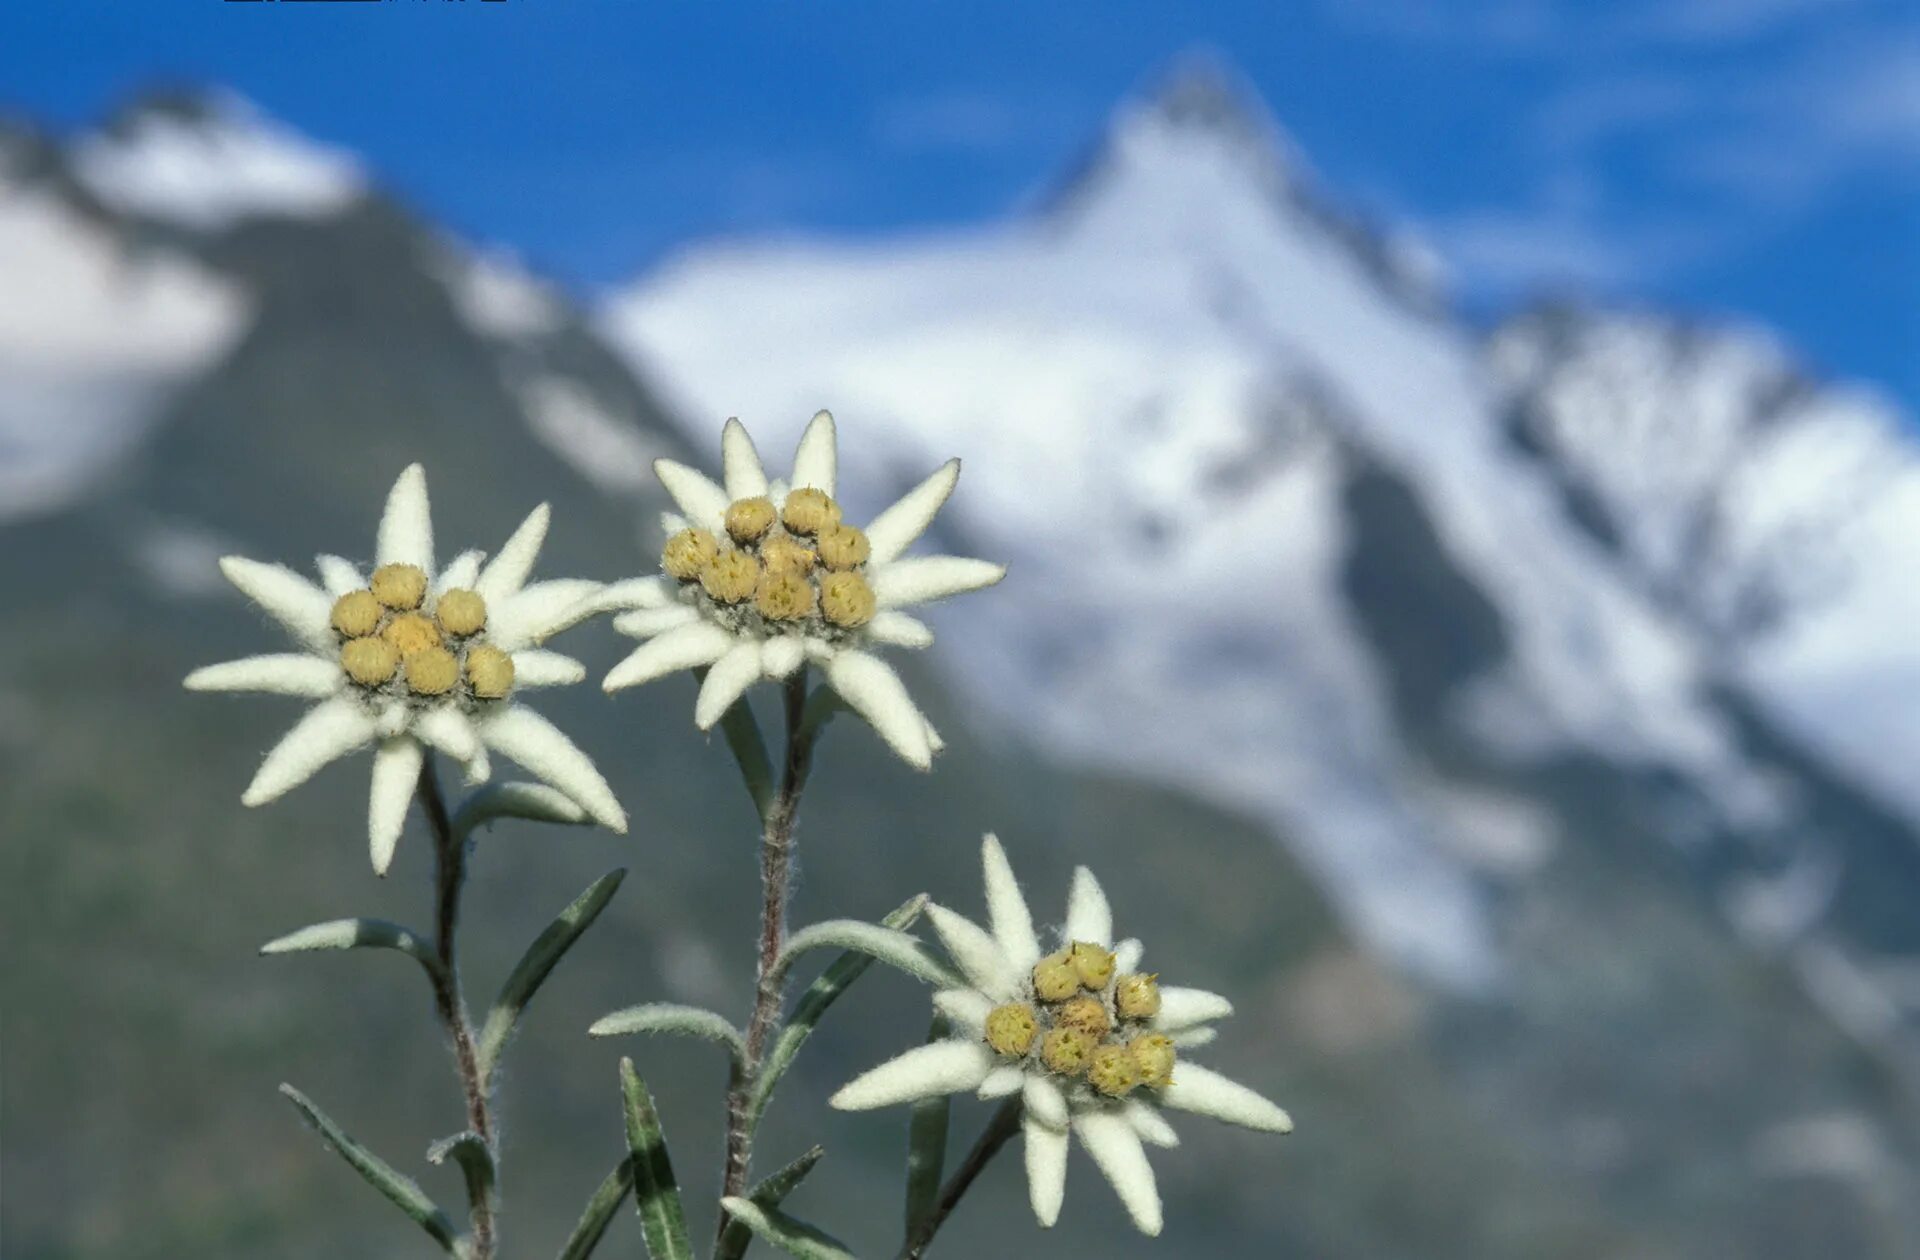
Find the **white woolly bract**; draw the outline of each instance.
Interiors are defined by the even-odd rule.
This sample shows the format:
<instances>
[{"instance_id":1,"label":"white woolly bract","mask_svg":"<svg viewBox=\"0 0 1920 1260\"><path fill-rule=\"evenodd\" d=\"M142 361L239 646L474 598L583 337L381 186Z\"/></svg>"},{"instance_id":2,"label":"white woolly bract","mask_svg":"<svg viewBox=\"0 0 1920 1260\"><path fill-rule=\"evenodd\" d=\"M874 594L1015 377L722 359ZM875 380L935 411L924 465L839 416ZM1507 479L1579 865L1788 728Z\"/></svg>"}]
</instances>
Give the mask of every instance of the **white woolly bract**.
<instances>
[{"instance_id":1,"label":"white woolly bract","mask_svg":"<svg viewBox=\"0 0 1920 1260\"><path fill-rule=\"evenodd\" d=\"M1023 1099L1027 1113L1033 1119L1052 1128L1064 1131L1069 1124L1069 1110L1065 1094L1051 1078L1030 1073L1025 1080Z\"/></svg>"},{"instance_id":2,"label":"white woolly bract","mask_svg":"<svg viewBox=\"0 0 1920 1260\"><path fill-rule=\"evenodd\" d=\"M509 652L538 643L592 615L586 609L588 600L599 588L599 583L584 579L551 579L526 586L489 611L489 638L494 645Z\"/></svg>"},{"instance_id":3,"label":"white woolly bract","mask_svg":"<svg viewBox=\"0 0 1920 1260\"><path fill-rule=\"evenodd\" d=\"M462 552L440 570L434 581L434 589L437 595L456 588L473 588L478 579L481 564L485 557L484 553L476 549L471 549Z\"/></svg>"},{"instance_id":4,"label":"white woolly bract","mask_svg":"<svg viewBox=\"0 0 1920 1260\"><path fill-rule=\"evenodd\" d=\"M1075 869L1069 894L1064 934L1067 942L1079 941L1110 947L1112 938L1112 913L1107 899L1097 879L1087 867L1081 866Z\"/></svg>"},{"instance_id":5,"label":"white woolly bract","mask_svg":"<svg viewBox=\"0 0 1920 1260\"><path fill-rule=\"evenodd\" d=\"M935 639L931 629L914 617L896 610L880 610L864 629L864 637L869 643L913 649L923 649L932 645Z\"/></svg>"},{"instance_id":6,"label":"white woolly bract","mask_svg":"<svg viewBox=\"0 0 1920 1260\"><path fill-rule=\"evenodd\" d=\"M403 736L383 740L373 756L369 800L369 838L371 863L376 874L384 876L391 864L420 775L424 755L420 744L413 739Z\"/></svg>"},{"instance_id":7,"label":"white woolly bract","mask_svg":"<svg viewBox=\"0 0 1920 1260\"><path fill-rule=\"evenodd\" d=\"M525 768L578 801L602 825L618 833L626 832L627 816L602 776L582 751L546 719L523 706L505 706L481 722L481 737L488 746L512 758Z\"/></svg>"},{"instance_id":8,"label":"white woolly bract","mask_svg":"<svg viewBox=\"0 0 1920 1260\"><path fill-rule=\"evenodd\" d=\"M1026 1075L1020 1066L1004 1064L991 1069L976 1091L978 1097L983 1100L991 1100L1006 1097L1022 1090Z\"/></svg>"},{"instance_id":9,"label":"white woolly bract","mask_svg":"<svg viewBox=\"0 0 1920 1260\"><path fill-rule=\"evenodd\" d=\"M821 410L812 417L797 447L792 467L791 488L816 488L831 496L837 492L837 433L835 423L829 412Z\"/></svg>"},{"instance_id":10,"label":"white woolly bract","mask_svg":"<svg viewBox=\"0 0 1920 1260\"><path fill-rule=\"evenodd\" d=\"M1231 1002L1222 996L1200 989L1177 986L1162 986L1160 990L1161 1008L1153 1023L1158 1030L1171 1033L1183 1030L1229 1016L1234 1011Z\"/></svg>"},{"instance_id":11,"label":"white woolly bract","mask_svg":"<svg viewBox=\"0 0 1920 1260\"><path fill-rule=\"evenodd\" d=\"M431 577L434 572L434 548L430 509L424 469L419 463L406 467L391 489L377 531L375 554L375 565L406 564L415 566Z\"/></svg>"},{"instance_id":12,"label":"white woolly bract","mask_svg":"<svg viewBox=\"0 0 1920 1260\"><path fill-rule=\"evenodd\" d=\"M1127 938L1113 945L1116 971L1120 974L1138 973L1144 950L1142 942L1136 938Z\"/></svg>"},{"instance_id":13,"label":"white woolly bract","mask_svg":"<svg viewBox=\"0 0 1920 1260\"><path fill-rule=\"evenodd\" d=\"M898 675L884 661L866 653L843 650L834 655L827 667L827 680L855 712L865 719L897 755L918 769L930 769L932 753L926 720L915 706Z\"/></svg>"},{"instance_id":14,"label":"white woolly bract","mask_svg":"<svg viewBox=\"0 0 1920 1260\"><path fill-rule=\"evenodd\" d=\"M1176 1064L1171 1084L1160 1093L1165 1106L1221 1120L1255 1130L1284 1133L1292 1131L1293 1122L1284 1110L1254 1091L1211 1070L1183 1060Z\"/></svg>"},{"instance_id":15,"label":"white woolly bract","mask_svg":"<svg viewBox=\"0 0 1920 1260\"><path fill-rule=\"evenodd\" d=\"M1121 1112L1144 1142L1158 1147L1171 1149L1178 1146L1180 1140L1177 1133L1156 1108L1137 1098L1127 1100Z\"/></svg>"},{"instance_id":16,"label":"white woolly bract","mask_svg":"<svg viewBox=\"0 0 1920 1260\"><path fill-rule=\"evenodd\" d=\"M474 589L492 606L519 592L526 584L548 531L551 515L549 505L542 503L535 508L509 538L491 562L471 580Z\"/></svg>"},{"instance_id":17,"label":"white woolly bract","mask_svg":"<svg viewBox=\"0 0 1920 1260\"><path fill-rule=\"evenodd\" d=\"M715 533L720 533L729 500L723 488L695 469L670 459L657 459L652 467L663 487L685 514L691 523Z\"/></svg>"},{"instance_id":18,"label":"white woolly bract","mask_svg":"<svg viewBox=\"0 0 1920 1260\"><path fill-rule=\"evenodd\" d=\"M759 454L744 425L736 418L729 418L722 431L722 459L724 490L730 501L767 495L768 482Z\"/></svg>"},{"instance_id":19,"label":"white woolly bract","mask_svg":"<svg viewBox=\"0 0 1920 1260\"><path fill-rule=\"evenodd\" d=\"M679 626L691 624L701 619L697 609L686 605L674 605L666 607L634 609L620 614L613 619L613 627L619 633L636 638L649 638Z\"/></svg>"},{"instance_id":20,"label":"white woolly bract","mask_svg":"<svg viewBox=\"0 0 1920 1260\"><path fill-rule=\"evenodd\" d=\"M316 557L316 568L320 575L322 585L329 597L334 599L366 584L366 579L356 565L342 557L330 554L321 554Z\"/></svg>"},{"instance_id":21,"label":"white woolly bract","mask_svg":"<svg viewBox=\"0 0 1920 1260\"><path fill-rule=\"evenodd\" d=\"M871 563L878 565L892 561L923 534L953 491L960 471L960 461L953 458L873 519L866 529L870 545Z\"/></svg>"},{"instance_id":22,"label":"white woolly bract","mask_svg":"<svg viewBox=\"0 0 1920 1260\"><path fill-rule=\"evenodd\" d=\"M585 679L587 670L582 662L562 654L542 649L523 649L512 653L514 669L514 685L518 688L540 688L578 683Z\"/></svg>"},{"instance_id":23,"label":"white woolly bract","mask_svg":"<svg viewBox=\"0 0 1920 1260\"><path fill-rule=\"evenodd\" d=\"M333 695L346 685L342 671L337 663L314 655L296 654L273 654L250 657L200 668L188 675L184 682L186 689L198 691L246 691L319 699Z\"/></svg>"},{"instance_id":24,"label":"white woolly bract","mask_svg":"<svg viewBox=\"0 0 1920 1260\"><path fill-rule=\"evenodd\" d=\"M702 730L709 730L762 674L762 647L758 641L736 642L710 669L698 693L695 710L695 725Z\"/></svg>"},{"instance_id":25,"label":"white woolly bract","mask_svg":"<svg viewBox=\"0 0 1920 1260\"><path fill-rule=\"evenodd\" d=\"M956 1031L973 1038L983 1037L987 1015L994 1009L994 1002L984 994L971 989L946 989L934 993L932 1001L936 1009L952 1023Z\"/></svg>"},{"instance_id":26,"label":"white woolly bract","mask_svg":"<svg viewBox=\"0 0 1920 1260\"><path fill-rule=\"evenodd\" d=\"M286 566L260 562L236 556L221 558L219 564L223 575L246 597L278 622L300 642L311 649L324 652L334 648L330 620L332 601L326 592Z\"/></svg>"},{"instance_id":27,"label":"white woolly bract","mask_svg":"<svg viewBox=\"0 0 1920 1260\"><path fill-rule=\"evenodd\" d=\"M768 640L764 646L762 655L763 667L766 676L773 679L787 678L805 660L805 646L799 639L791 636L784 636Z\"/></svg>"},{"instance_id":28,"label":"white woolly bract","mask_svg":"<svg viewBox=\"0 0 1920 1260\"><path fill-rule=\"evenodd\" d=\"M648 682L680 670L711 665L736 644L736 638L718 626L703 621L673 629L642 645L611 670L601 684L608 693Z\"/></svg>"},{"instance_id":29,"label":"white woolly bract","mask_svg":"<svg viewBox=\"0 0 1920 1260\"><path fill-rule=\"evenodd\" d=\"M868 574L877 606L883 609L894 609L932 601L994 585L1005 576L1006 567L988 561L954 556L916 556L874 566Z\"/></svg>"},{"instance_id":30,"label":"white woolly bract","mask_svg":"<svg viewBox=\"0 0 1920 1260\"><path fill-rule=\"evenodd\" d=\"M995 1056L985 1045L971 1042L937 1041L912 1049L856 1078L831 1097L830 1105L841 1110L866 1110L939 1095L976 1089L995 1064Z\"/></svg>"},{"instance_id":31,"label":"white woolly bract","mask_svg":"<svg viewBox=\"0 0 1920 1260\"><path fill-rule=\"evenodd\" d=\"M1063 1203L1069 1141L1065 1127L1051 1128L1029 1115L1023 1119L1024 1159L1029 1188L1030 1202L1038 1223L1049 1229L1056 1223Z\"/></svg>"},{"instance_id":32,"label":"white woolly bract","mask_svg":"<svg viewBox=\"0 0 1920 1260\"><path fill-rule=\"evenodd\" d=\"M249 807L263 805L304 782L325 765L370 743L376 735L376 722L360 704L343 696L324 701L308 711L268 754L241 799Z\"/></svg>"},{"instance_id":33,"label":"white woolly bract","mask_svg":"<svg viewBox=\"0 0 1920 1260\"><path fill-rule=\"evenodd\" d=\"M1115 1190L1137 1229L1150 1236L1158 1235L1162 1227L1161 1205L1154 1176L1136 1130L1121 1116L1105 1109L1077 1113L1073 1119L1074 1129L1082 1144Z\"/></svg>"},{"instance_id":34,"label":"white woolly bract","mask_svg":"<svg viewBox=\"0 0 1920 1260\"><path fill-rule=\"evenodd\" d=\"M1020 974L991 935L973 922L941 905L929 903L926 913L947 952L975 989L994 1002L1005 1002L1013 999L1019 991Z\"/></svg>"}]
</instances>

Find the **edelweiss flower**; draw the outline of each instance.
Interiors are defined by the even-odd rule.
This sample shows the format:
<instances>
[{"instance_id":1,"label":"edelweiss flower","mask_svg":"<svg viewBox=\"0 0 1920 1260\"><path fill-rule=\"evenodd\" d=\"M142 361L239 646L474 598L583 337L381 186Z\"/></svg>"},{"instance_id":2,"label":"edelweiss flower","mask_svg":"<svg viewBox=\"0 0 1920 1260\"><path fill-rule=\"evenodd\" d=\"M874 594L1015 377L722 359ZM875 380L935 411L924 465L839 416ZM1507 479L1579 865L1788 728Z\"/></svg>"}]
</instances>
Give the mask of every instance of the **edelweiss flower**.
<instances>
[{"instance_id":1,"label":"edelweiss flower","mask_svg":"<svg viewBox=\"0 0 1920 1260\"><path fill-rule=\"evenodd\" d=\"M862 529L843 522L835 499L837 454L834 421L825 410L815 416L797 446L791 484L769 480L751 438L736 418L723 431L724 488L696 470L670 460L655 461L656 473L685 516L667 515L662 576L617 583L592 602L594 609L634 608L614 621L617 630L648 641L609 673L603 685L610 693L684 669L709 668L696 703L696 725L709 730L757 679L787 677L806 660L822 665L829 685L906 761L925 770L940 742L893 670L868 649L879 646L926 647L933 633L903 608L991 585L1004 577L1005 567L975 559L946 556L900 557L926 529L955 486L960 462L952 459Z\"/></svg>"},{"instance_id":2,"label":"edelweiss flower","mask_svg":"<svg viewBox=\"0 0 1920 1260\"><path fill-rule=\"evenodd\" d=\"M548 528L549 508L537 507L484 569L480 551L464 552L436 574L425 474L417 463L403 471L390 493L377 533L375 567L369 577L338 555L318 556L319 586L281 565L228 556L220 562L225 577L294 636L302 652L251 657L198 669L184 683L195 691L252 691L301 696L319 701L268 754L241 800L248 806L260 806L305 781L327 763L375 742L369 813L370 847L375 872L384 874L391 860L428 747L464 763L471 783L489 777L488 747L508 756L575 800L605 827L624 832L626 815L591 762L562 732L513 699L519 689L575 683L586 675L580 662L533 646L578 619L577 607L599 584L576 579L525 584Z\"/></svg>"},{"instance_id":3,"label":"edelweiss flower","mask_svg":"<svg viewBox=\"0 0 1920 1260\"><path fill-rule=\"evenodd\" d=\"M1293 1124L1285 1112L1252 1090L1180 1057L1177 1051L1213 1040L1210 1024L1233 1010L1227 999L1202 990L1159 985L1158 976L1140 972L1142 946L1136 939L1112 943L1111 909L1098 883L1085 867L1076 870L1058 951L1043 956L1026 902L996 838L988 834L982 852L991 933L938 904L927 907L932 924L970 987L940 991L933 1002L953 1028L953 1036L906 1052L845 1085L830 1101L836 1108L861 1110L971 1089L985 1099L1022 1093L1025 1158L1033 1209L1042 1227L1055 1224L1063 1200L1069 1129L1078 1138L1115 1189L1136 1227L1152 1236L1162 1229L1161 1204L1142 1143L1171 1148L1179 1141L1161 1111L1172 1107L1264 1131L1289 1132Z\"/></svg>"}]
</instances>

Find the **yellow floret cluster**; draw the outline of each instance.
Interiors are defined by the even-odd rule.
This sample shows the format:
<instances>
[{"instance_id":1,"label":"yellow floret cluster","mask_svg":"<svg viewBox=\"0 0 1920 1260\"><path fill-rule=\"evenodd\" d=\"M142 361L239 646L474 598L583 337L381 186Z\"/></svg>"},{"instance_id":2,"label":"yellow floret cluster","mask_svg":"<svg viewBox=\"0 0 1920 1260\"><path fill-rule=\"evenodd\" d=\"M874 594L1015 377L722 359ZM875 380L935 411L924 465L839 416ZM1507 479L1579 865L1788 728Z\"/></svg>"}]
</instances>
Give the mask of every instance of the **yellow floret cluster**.
<instances>
[{"instance_id":1,"label":"yellow floret cluster","mask_svg":"<svg viewBox=\"0 0 1920 1260\"><path fill-rule=\"evenodd\" d=\"M510 655L485 641L488 612L484 598L474 590L453 588L433 598L425 573L414 565L388 564L374 570L367 587L348 592L334 601L330 623L340 643L339 660L350 681L367 691L435 698L451 695L482 701L502 699L513 689L514 665Z\"/></svg>"},{"instance_id":2,"label":"yellow floret cluster","mask_svg":"<svg viewBox=\"0 0 1920 1260\"><path fill-rule=\"evenodd\" d=\"M1171 1082L1176 1054L1171 1038L1150 1028L1161 1007L1157 975L1117 973L1114 953L1096 944L1077 941L1038 962L1031 972L1033 1000L1004 1003L990 1011L985 1023L985 1040L995 1052L1009 1059L1035 1059L1049 1074L1069 1080L1083 1079L1102 1096L1120 1099L1139 1087L1163 1088Z\"/></svg>"},{"instance_id":3,"label":"yellow floret cluster","mask_svg":"<svg viewBox=\"0 0 1920 1260\"><path fill-rule=\"evenodd\" d=\"M807 486L791 492L777 509L770 497L758 496L734 500L725 511L721 537L703 528L684 528L668 538L660 558L664 571L739 626L770 634L807 623L825 630L851 631L868 623L876 612L876 599L863 571L872 551L864 531L843 522L840 504L822 491Z\"/></svg>"}]
</instances>

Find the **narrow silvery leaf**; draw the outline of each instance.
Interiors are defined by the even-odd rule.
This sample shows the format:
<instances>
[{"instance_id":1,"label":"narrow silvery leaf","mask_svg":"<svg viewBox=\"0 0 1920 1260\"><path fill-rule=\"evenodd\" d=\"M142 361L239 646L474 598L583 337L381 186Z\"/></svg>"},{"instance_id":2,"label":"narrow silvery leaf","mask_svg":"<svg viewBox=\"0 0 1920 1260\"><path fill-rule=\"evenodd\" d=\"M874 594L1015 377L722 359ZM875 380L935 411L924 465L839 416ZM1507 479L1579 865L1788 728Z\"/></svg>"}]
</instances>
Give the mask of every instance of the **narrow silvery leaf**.
<instances>
[{"instance_id":1,"label":"narrow silvery leaf","mask_svg":"<svg viewBox=\"0 0 1920 1260\"><path fill-rule=\"evenodd\" d=\"M949 1125L951 1094L942 1094L914 1102L910 1113L904 1208L905 1238L917 1238L934 1211L939 1197ZM927 1039L928 1043L944 1040L951 1035L951 1026L943 1016L936 1015L932 1020Z\"/></svg>"},{"instance_id":2,"label":"narrow silvery leaf","mask_svg":"<svg viewBox=\"0 0 1920 1260\"><path fill-rule=\"evenodd\" d=\"M460 1167L466 1182L469 1202L476 1203L491 1196L496 1179L496 1172L492 1151L479 1135L470 1130L432 1143L427 1152L428 1161L438 1166L451 1156Z\"/></svg>"},{"instance_id":3,"label":"narrow silvery leaf","mask_svg":"<svg viewBox=\"0 0 1920 1260\"><path fill-rule=\"evenodd\" d=\"M959 977L933 954L922 941L902 931L856 920L828 920L808 926L793 935L775 963L773 970L776 975L784 974L803 952L820 948L834 948L862 953L939 987L951 987L961 983Z\"/></svg>"},{"instance_id":4,"label":"narrow silvery leaf","mask_svg":"<svg viewBox=\"0 0 1920 1260\"><path fill-rule=\"evenodd\" d=\"M370 948L393 949L414 958L431 972L437 970L438 964L431 947L425 940L406 927L388 921L365 918L347 918L309 925L262 945L259 952L263 955Z\"/></svg>"},{"instance_id":5,"label":"narrow silvery leaf","mask_svg":"<svg viewBox=\"0 0 1920 1260\"><path fill-rule=\"evenodd\" d=\"M503 781L490 784L473 793L462 802L452 820L455 834L464 837L480 826L502 818L510 818L569 825L584 825L592 821L585 808L559 790L546 785L520 781Z\"/></svg>"},{"instance_id":6,"label":"narrow silvery leaf","mask_svg":"<svg viewBox=\"0 0 1920 1260\"><path fill-rule=\"evenodd\" d=\"M801 997L791 1018L781 1030L763 1061L750 1104L750 1121L757 1123L779 1081L819 1021L842 993L867 970L873 960L871 955L849 950L829 966ZM923 894L911 899L882 919L881 926L897 930L911 926L924 910L928 898Z\"/></svg>"},{"instance_id":7,"label":"narrow silvery leaf","mask_svg":"<svg viewBox=\"0 0 1920 1260\"><path fill-rule=\"evenodd\" d=\"M632 1160L624 1156L596 1190L558 1256L558 1260L588 1260L608 1229L621 1203L633 1184Z\"/></svg>"},{"instance_id":8,"label":"narrow silvery leaf","mask_svg":"<svg viewBox=\"0 0 1920 1260\"><path fill-rule=\"evenodd\" d=\"M574 941L587 929L615 893L626 872L618 868L593 883L549 925L531 945L506 980L482 1028L478 1044L478 1065L483 1078L489 1078L522 1011Z\"/></svg>"},{"instance_id":9,"label":"narrow silvery leaf","mask_svg":"<svg viewBox=\"0 0 1920 1260\"><path fill-rule=\"evenodd\" d=\"M418 1224L450 1254L456 1253L457 1236L451 1221L413 1180L399 1173L388 1164L349 1136L302 1093L290 1085L282 1083L280 1090L330 1146L372 1185Z\"/></svg>"},{"instance_id":10,"label":"narrow silvery leaf","mask_svg":"<svg viewBox=\"0 0 1920 1260\"><path fill-rule=\"evenodd\" d=\"M812 1170L824 1154L824 1147L816 1145L791 1162L763 1180L749 1192L748 1199L764 1208L776 1208ZM752 1237L752 1231L743 1221L730 1217L722 1230L714 1251L714 1260L736 1260L745 1253Z\"/></svg>"},{"instance_id":11,"label":"narrow silvery leaf","mask_svg":"<svg viewBox=\"0 0 1920 1260\"><path fill-rule=\"evenodd\" d=\"M641 1217L648 1251L653 1260L693 1260L683 1208L659 1118L649 1091L635 1070L631 1059L622 1058L619 1066L630 1160L633 1170L636 1205Z\"/></svg>"},{"instance_id":12,"label":"narrow silvery leaf","mask_svg":"<svg viewBox=\"0 0 1920 1260\"><path fill-rule=\"evenodd\" d=\"M830 1235L777 1209L764 1208L746 1198L728 1197L722 1199L722 1206L734 1219L742 1222L758 1237L790 1255L806 1260L856 1260L854 1254Z\"/></svg>"},{"instance_id":13,"label":"narrow silvery leaf","mask_svg":"<svg viewBox=\"0 0 1920 1260\"><path fill-rule=\"evenodd\" d=\"M657 1034L690 1036L718 1042L728 1047L736 1058L744 1053L743 1035L731 1023L717 1013L702 1008L672 1003L647 1003L610 1013L594 1023L589 1029L589 1035L599 1037L632 1034Z\"/></svg>"}]
</instances>

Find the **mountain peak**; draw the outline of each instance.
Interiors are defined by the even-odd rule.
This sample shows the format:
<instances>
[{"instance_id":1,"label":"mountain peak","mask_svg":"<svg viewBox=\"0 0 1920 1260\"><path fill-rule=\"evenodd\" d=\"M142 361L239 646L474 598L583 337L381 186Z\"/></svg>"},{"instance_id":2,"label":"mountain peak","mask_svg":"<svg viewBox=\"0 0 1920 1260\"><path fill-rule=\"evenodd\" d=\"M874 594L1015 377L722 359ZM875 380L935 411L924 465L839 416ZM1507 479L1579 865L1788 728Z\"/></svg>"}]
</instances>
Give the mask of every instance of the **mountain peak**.
<instances>
[{"instance_id":1,"label":"mountain peak","mask_svg":"<svg viewBox=\"0 0 1920 1260\"><path fill-rule=\"evenodd\" d=\"M364 195L367 179L358 161L347 153L318 144L264 113L248 99L230 91L175 86L144 93L115 113L103 127L74 146L74 177L104 203L123 213L196 231L218 231L255 217L322 218L342 210Z\"/></svg>"},{"instance_id":2,"label":"mountain peak","mask_svg":"<svg viewBox=\"0 0 1920 1260\"><path fill-rule=\"evenodd\" d=\"M1123 120L1128 114L1174 128L1232 138L1278 154L1291 146L1254 86L1225 55L1204 47L1179 55L1122 113Z\"/></svg>"}]
</instances>

